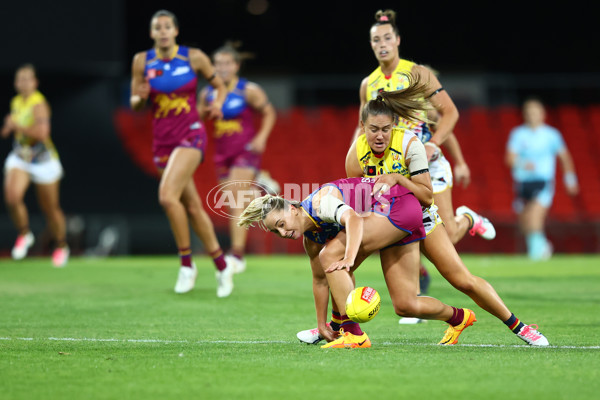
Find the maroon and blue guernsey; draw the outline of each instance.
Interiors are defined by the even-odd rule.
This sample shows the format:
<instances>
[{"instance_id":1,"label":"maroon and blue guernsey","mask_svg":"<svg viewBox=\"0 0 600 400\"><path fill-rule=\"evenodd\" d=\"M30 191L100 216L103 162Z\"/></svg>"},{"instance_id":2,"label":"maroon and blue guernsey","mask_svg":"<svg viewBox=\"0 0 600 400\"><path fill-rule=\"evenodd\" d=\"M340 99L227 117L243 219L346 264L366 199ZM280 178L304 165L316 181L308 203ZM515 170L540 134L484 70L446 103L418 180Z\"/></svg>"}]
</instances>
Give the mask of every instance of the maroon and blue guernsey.
<instances>
[{"instance_id":1,"label":"maroon and blue guernsey","mask_svg":"<svg viewBox=\"0 0 600 400\"><path fill-rule=\"evenodd\" d=\"M388 192L376 198L372 194L376 179L372 178L346 178L327 183L312 193L301 203L302 207L314 221L319 228L313 231L308 231L304 233L307 238L317 243L323 244L337 235L345 227L336 223L325 222L317 216L317 211L313 206L313 196L328 185L342 193L344 202L360 215L367 216L370 212L385 216L397 228L408 233L406 237L400 241L398 245L407 244L422 239L426 236L422 221L422 209L419 202L413 194L405 187L398 185L391 187Z\"/></svg>"},{"instance_id":2,"label":"maroon and blue guernsey","mask_svg":"<svg viewBox=\"0 0 600 400\"><path fill-rule=\"evenodd\" d=\"M154 139L153 146L155 156L168 157L168 153L191 136L205 133L196 108L197 76L190 63L189 56L189 47L176 46L173 55L170 59L160 59L155 49L147 50L145 73L151 87L150 98L152 106Z\"/></svg>"}]
</instances>

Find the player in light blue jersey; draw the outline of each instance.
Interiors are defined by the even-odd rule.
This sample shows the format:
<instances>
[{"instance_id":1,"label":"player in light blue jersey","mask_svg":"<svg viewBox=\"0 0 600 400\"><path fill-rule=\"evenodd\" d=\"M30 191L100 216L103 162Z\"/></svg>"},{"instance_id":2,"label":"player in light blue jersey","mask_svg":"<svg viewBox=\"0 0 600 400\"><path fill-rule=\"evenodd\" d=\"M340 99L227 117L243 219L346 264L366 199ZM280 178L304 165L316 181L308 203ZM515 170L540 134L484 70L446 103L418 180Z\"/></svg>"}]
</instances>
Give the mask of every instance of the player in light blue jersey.
<instances>
[{"instance_id":1,"label":"player in light blue jersey","mask_svg":"<svg viewBox=\"0 0 600 400\"><path fill-rule=\"evenodd\" d=\"M530 98L523 103L523 111L524 124L516 127L511 131L507 145L506 162L511 169L514 182L516 196L514 207L519 216L519 226L526 238L528 257L533 260L541 260L548 259L552 255L553 247L544 234L544 222L553 200L555 187L556 157L560 160L565 186L569 195L577 195L579 188L572 158L559 131L545 123L545 109L540 99Z\"/></svg>"}]
</instances>

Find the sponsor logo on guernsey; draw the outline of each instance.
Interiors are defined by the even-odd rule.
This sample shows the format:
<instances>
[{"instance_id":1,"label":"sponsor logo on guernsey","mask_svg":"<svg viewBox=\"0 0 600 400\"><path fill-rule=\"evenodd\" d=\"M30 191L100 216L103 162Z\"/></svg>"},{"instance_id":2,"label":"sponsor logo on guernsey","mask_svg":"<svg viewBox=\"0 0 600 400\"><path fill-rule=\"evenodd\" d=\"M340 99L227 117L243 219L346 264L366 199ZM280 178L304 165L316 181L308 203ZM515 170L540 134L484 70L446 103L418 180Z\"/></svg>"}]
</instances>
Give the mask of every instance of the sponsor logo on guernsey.
<instances>
[{"instance_id":1,"label":"sponsor logo on guernsey","mask_svg":"<svg viewBox=\"0 0 600 400\"><path fill-rule=\"evenodd\" d=\"M150 79L154 79L156 76L156 69L152 68L153 69L148 69L147 74L147 78Z\"/></svg>"},{"instance_id":2,"label":"sponsor logo on guernsey","mask_svg":"<svg viewBox=\"0 0 600 400\"><path fill-rule=\"evenodd\" d=\"M190 70L191 69L187 66L179 66L173 71L172 76L176 76L185 74L189 72Z\"/></svg>"},{"instance_id":3,"label":"sponsor logo on guernsey","mask_svg":"<svg viewBox=\"0 0 600 400\"><path fill-rule=\"evenodd\" d=\"M370 303L372 300L375 294L375 290L373 288L369 287L364 287L362 291L361 298L363 300L368 303Z\"/></svg>"}]
</instances>

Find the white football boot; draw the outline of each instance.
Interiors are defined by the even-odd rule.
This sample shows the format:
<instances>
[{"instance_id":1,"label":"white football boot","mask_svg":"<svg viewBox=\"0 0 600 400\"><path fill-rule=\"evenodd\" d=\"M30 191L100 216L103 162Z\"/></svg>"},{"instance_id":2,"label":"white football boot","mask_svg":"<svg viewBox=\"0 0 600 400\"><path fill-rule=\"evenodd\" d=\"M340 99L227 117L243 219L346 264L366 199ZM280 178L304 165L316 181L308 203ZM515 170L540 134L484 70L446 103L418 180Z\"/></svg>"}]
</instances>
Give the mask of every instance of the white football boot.
<instances>
[{"instance_id":1,"label":"white football boot","mask_svg":"<svg viewBox=\"0 0 600 400\"><path fill-rule=\"evenodd\" d=\"M281 192L281 188L278 182L271 177L269 172L265 170L262 170L257 174L256 179L257 183L266 190L269 194L276 195Z\"/></svg>"},{"instance_id":2,"label":"white football boot","mask_svg":"<svg viewBox=\"0 0 600 400\"><path fill-rule=\"evenodd\" d=\"M402 317L401 319L400 317L399 324L402 325L406 325L417 324L422 323L427 321L419 318L406 317Z\"/></svg>"},{"instance_id":3,"label":"white football boot","mask_svg":"<svg viewBox=\"0 0 600 400\"><path fill-rule=\"evenodd\" d=\"M537 330L538 326L534 324L530 324L532 325L527 325L522 328L517 335L520 338L527 343L532 346L549 346L549 342L545 336Z\"/></svg>"},{"instance_id":4,"label":"white football boot","mask_svg":"<svg viewBox=\"0 0 600 400\"><path fill-rule=\"evenodd\" d=\"M312 328L314 329L304 330L297 333L297 338L302 342L308 344L316 344L325 339L320 335L318 328ZM330 323L328 321L327 326L330 326Z\"/></svg>"},{"instance_id":5,"label":"white football boot","mask_svg":"<svg viewBox=\"0 0 600 400\"><path fill-rule=\"evenodd\" d=\"M460 215L469 214L473 221L473 224L469 232L472 237L476 234L487 240L493 240L496 236L496 232L494 227L492 223L486 218L478 214L466 206L461 206L456 209L456 216Z\"/></svg>"},{"instance_id":6,"label":"white football boot","mask_svg":"<svg viewBox=\"0 0 600 400\"><path fill-rule=\"evenodd\" d=\"M301 342L309 344L316 344L323 340L324 339L320 334L318 328L313 328L315 329L312 329L301 331L297 333L297 337Z\"/></svg>"},{"instance_id":7,"label":"white football boot","mask_svg":"<svg viewBox=\"0 0 600 400\"><path fill-rule=\"evenodd\" d=\"M234 287L233 280L233 275L235 272L235 264L231 260L226 257L225 260L226 264L226 268L221 271L216 270L217 290L217 297L221 298L229 296L232 292Z\"/></svg>"},{"instance_id":8,"label":"white football boot","mask_svg":"<svg viewBox=\"0 0 600 400\"><path fill-rule=\"evenodd\" d=\"M227 263L232 263L234 267L234 273L238 274L241 273L245 272L247 266L246 264L246 260L244 259L239 259L236 257L232 255L226 255L225 258Z\"/></svg>"},{"instance_id":9,"label":"white football boot","mask_svg":"<svg viewBox=\"0 0 600 400\"><path fill-rule=\"evenodd\" d=\"M175 293L181 294L186 293L190 291L194 288L197 275L197 269L195 263L192 263L192 267L186 267L182 266L179 271L178 278L174 289Z\"/></svg>"},{"instance_id":10,"label":"white football boot","mask_svg":"<svg viewBox=\"0 0 600 400\"><path fill-rule=\"evenodd\" d=\"M18 236L12 249L11 255L14 260L20 260L26 257L28 251L34 243L35 241L34 235L30 232L26 233L28 234Z\"/></svg>"}]
</instances>

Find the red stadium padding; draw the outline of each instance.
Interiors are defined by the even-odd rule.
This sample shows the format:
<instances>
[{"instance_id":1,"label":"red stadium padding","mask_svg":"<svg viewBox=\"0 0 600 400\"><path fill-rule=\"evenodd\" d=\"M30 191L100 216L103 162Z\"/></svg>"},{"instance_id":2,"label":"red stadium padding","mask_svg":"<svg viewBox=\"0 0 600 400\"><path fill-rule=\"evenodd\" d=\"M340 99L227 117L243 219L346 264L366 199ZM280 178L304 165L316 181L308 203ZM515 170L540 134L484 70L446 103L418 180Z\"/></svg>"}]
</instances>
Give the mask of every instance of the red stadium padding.
<instances>
[{"instance_id":1,"label":"red stadium padding","mask_svg":"<svg viewBox=\"0 0 600 400\"><path fill-rule=\"evenodd\" d=\"M460 111L461 116L455 131L472 175L472 184L466 189L458 187L453 188L453 206L457 207L464 204L490 217L497 225L498 237L493 241L487 242L477 238L466 238L457 246L461 251L480 252L511 252L523 250L522 238L516 226L516 215L512 209L513 195L511 172L504 163L506 141L511 129L523 122L517 106L502 106L492 109L477 107ZM320 184L345 176L344 162L351 138L358 123L358 106L344 107L325 106L317 108L294 107L288 110L280 111L263 159L263 165L281 185L306 183ZM548 121L560 130L573 156L581 186L581 193L573 199L565 193L560 167L557 173L556 197L548 219L549 233L557 251L600 251L600 160L600 105L585 107L565 105L548 109ZM115 112L114 121L124 147L138 167L149 175L157 176L152 162L151 145L152 122L149 113L134 113L124 108ZM271 234L254 229L249 236L248 251L257 253L302 252L301 241L284 241ZM201 197L217 183L212 161L213 147L209 139L206 160L194 177ZM228 220L214 215L213 222L222 235L227 233ZM561 229L582 236L577 240L560 240Z\"/></svg>"}]
</instances>

